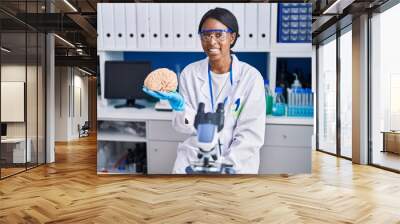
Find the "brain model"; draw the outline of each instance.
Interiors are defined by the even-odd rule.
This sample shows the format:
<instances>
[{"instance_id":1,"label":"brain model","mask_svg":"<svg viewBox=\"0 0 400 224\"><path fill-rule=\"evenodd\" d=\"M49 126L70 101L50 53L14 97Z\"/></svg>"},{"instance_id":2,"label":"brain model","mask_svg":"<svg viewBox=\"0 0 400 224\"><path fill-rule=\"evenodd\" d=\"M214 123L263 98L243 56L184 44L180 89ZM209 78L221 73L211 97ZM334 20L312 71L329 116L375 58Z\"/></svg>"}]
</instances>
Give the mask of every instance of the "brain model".
<instances>
[{"instance_id":1,"label":"brain model","mask_svg":"<svg viewBox=\"0 0 400 224\"><path fill-rule=\"evenodd\" d=\"M160 91L167 92L176 91L178 85L177 76L174 72L170 70L165 68L161 68L153 71L149 74L148 75L144 81L144 86L151 90L156 91Z\"/></svg>"}]
</instances>

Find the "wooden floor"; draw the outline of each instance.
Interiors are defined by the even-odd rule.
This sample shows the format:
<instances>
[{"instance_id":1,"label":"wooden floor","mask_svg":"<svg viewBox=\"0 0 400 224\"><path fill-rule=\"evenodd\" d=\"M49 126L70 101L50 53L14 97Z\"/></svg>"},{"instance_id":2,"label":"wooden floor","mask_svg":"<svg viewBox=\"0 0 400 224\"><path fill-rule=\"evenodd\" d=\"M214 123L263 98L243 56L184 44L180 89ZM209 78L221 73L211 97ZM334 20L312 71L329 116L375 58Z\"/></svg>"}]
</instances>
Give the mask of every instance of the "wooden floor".
<instances>
[{"instance_id":1,"label":"wooden floor","mask_svg":"<svg viewBox=\"0 0 400 224\"><path fill-rule=\"evenodd\" d=\"M40 167L0 181L0 223L153 223L374 223L400 223L400 175L368 166L351 165L351 162L318 152L313 152L313 171L312 175L274 176L199 177L153 176L105 176L100 177L96 175L96 141L92 137L85 140L57 145L55 164Z\"/></svg>"},{"instance_id":2,"label":"wooden floor","mask_svg":"<svg viewBox=\"0 0 400 224\"><path fill-rule=\"evenodd\" d=\"M373 163L379 165L393 169L398 170L400 170L400 154L398 154L390 152L383 152L376 150L378 151L374 151L373 158Z\"/></svg>"},{"instance_id":3,"label":"wooden floor","mask_svg":"<svg viewBox=\"0 0 400 224\"><path fill-rule=\"evenodd\" d=\"M1 176L2 178L5 177L21 172L27 170L24 168L1 168Z\"/></svg>"}]
</instances>

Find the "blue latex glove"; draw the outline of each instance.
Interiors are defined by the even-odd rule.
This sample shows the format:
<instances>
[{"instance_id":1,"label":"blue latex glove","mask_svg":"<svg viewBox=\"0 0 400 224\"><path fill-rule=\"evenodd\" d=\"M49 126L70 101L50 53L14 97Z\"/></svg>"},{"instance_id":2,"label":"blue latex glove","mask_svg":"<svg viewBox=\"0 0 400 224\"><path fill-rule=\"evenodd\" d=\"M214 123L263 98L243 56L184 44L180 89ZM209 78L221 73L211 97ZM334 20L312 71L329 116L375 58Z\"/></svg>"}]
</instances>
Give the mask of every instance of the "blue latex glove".
<instances>
[{"instance_id":1,"label":"blue latex glove","mask_svg":"<svg viewBox=\"0 0 400 224\"><path fill-rule=\"evenodd\" d=\"M171 106L174 111L183 111L184 109L184 100L182 96L177 92L170 92L152 91L145 87L144 86L142 90L147 94L153 97L163 100L168 100Z\"/></svg>"}]
</instances>

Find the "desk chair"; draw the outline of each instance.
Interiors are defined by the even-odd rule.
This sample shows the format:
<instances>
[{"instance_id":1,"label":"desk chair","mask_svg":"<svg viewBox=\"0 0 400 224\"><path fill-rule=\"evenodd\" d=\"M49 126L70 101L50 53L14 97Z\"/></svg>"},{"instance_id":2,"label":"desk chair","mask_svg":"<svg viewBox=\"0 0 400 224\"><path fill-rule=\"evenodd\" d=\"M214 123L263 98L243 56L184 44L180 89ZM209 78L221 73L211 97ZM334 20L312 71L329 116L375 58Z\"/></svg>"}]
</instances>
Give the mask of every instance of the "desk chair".
<instances>
[{"instance_id":1,"label":"desk chair","mask_svg":"<svg viewBox=\"0 0 400 224\"><path fill-rule=\"evenodd\" d=\"M84 126L83 124L80 128L80 126L78 123L78 128L79 138L83 137L87 137L89 134L90 124L89 126L89 121L85 121Z\"/></svg>"}]
</instances>

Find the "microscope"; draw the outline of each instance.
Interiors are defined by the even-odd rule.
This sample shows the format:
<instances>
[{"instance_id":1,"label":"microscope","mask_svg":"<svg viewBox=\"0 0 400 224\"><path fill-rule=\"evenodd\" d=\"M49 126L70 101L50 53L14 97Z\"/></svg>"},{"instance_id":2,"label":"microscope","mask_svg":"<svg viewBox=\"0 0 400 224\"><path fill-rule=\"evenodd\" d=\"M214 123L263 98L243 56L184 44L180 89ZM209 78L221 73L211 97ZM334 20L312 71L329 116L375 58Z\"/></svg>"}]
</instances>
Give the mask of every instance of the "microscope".
<instances>
[{"instance_id":1,"label":"microscope","mask_svg":"<svg viewBox=\"0 0 400 224\"><path fill-rule=\"evenodd\" d=\"M222 152L220 140L219 141L220 134L224 126L224 104L219 102L216 112L212 112L204 113L205 104L200 102L197 113L195 117L194 126L197 132L196 146L198 150L197 155L198 161L191 162L191 165L186 168L186 173L191 174L233 174L235 173L232 165L227 164L223 164L221 156Z\"/></svg>"}]
</instances>

